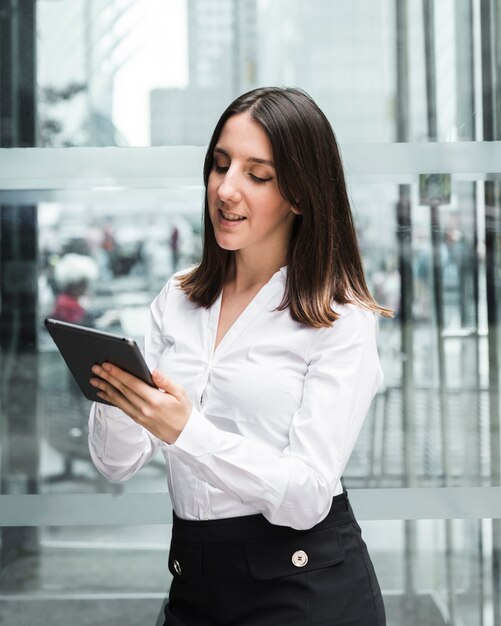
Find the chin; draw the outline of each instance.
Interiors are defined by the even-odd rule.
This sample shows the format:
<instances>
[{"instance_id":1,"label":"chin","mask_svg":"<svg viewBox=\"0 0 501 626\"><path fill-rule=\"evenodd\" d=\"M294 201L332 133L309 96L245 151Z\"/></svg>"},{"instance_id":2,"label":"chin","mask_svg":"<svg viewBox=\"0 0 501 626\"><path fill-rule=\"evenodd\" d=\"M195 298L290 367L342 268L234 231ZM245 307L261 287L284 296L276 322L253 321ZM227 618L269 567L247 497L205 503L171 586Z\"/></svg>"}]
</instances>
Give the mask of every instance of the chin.
<instances>
[{"instance_id":1,"label":"chin","mask_svg":"<svg viewBox=\"0 0 501 626\"><path fill-rule=\"evenodd\" d=\"M233 244L224 240L216 237L216 241L219 247L229 252L233 252L238 250L241 248L237 245Z\"/></svg>"}]
</instances>

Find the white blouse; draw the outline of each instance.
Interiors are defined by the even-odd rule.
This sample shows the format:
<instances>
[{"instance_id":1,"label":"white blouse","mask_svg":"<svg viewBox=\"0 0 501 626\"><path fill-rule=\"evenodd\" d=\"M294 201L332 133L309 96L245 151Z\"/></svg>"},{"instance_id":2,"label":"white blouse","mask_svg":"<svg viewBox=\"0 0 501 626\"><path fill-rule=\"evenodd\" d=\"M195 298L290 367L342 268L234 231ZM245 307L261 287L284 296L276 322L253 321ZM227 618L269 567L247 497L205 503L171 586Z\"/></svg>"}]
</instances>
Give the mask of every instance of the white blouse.
<instances>
[{"instance_id":1,"label":"white blouse","mask_svg":"<svg viewBox=\"0 0 501 626\"><path fill-rule=\"evenodd\" d=\"M286 268L281 268L258 293L214 349L222 296L208 310L190 303L173 276L151 305L145 335L144 354L150 368L157 368L174 381L184 386L193 401L193 409L187 424L175 443L170 445L158 439L119 410L103 404L93 404L89 424L89 451L98 470L113 480L125 480L132 476L160 450L166 459L169 491L173 507L178 516L185 519L204 520L262 513L271 523L301 529L311 528L328 514L333 496L342 492L341 478L372 400L382 382L382 373L377 352L375 314L354 305L333 305L340 316L330 328L315 329L293 321L288 311L275 310L282 300L286 278Z\"/></svg>"}]
</instances>

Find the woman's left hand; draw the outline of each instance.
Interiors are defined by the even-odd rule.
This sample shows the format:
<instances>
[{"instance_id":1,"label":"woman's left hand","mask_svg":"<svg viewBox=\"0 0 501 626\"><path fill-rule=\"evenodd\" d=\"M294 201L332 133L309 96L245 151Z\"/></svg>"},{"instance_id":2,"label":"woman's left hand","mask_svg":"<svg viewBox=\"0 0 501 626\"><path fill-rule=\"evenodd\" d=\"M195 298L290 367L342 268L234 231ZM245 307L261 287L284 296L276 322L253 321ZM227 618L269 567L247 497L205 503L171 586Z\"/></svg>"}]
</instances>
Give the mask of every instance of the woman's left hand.
<instances>
[{"instance_id":1,"label":"woman's left hand","mask_svg":"<svg viewBox=\"0 0 501 626\"><path fill-rule=\"evenodd\" d=\"M116 366L108 363L96 365L91 369L95 377L90 379L91 384L98 389L98 396L122 410L135 421L147 429L158 438L170 444L174 443L188 421L192 408L192 403L183 387L174 383L157 370L152 371L153 383L158 386L157 390L141 380Z\"/></svg>"}]
</instances>

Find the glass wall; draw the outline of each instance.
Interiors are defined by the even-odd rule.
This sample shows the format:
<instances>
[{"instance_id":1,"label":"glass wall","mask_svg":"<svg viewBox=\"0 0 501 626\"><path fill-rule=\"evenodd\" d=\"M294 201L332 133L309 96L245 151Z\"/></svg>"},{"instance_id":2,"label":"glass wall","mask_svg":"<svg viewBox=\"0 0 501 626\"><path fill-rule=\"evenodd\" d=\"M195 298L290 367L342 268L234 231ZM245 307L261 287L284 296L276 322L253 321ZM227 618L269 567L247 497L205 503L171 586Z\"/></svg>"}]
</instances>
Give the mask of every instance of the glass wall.
<instances>
[{"instance_id":1,"label":"glass wall","mask_svg":"<svg viewBox=\"0 0 501 626\"><path fill-rule=\"evenodd\" d=\"M203 151L218 115L236 95L261 84L300 86L312 95L328 115L340 142L369 285L379 303L395 309L395 318L379 320L379 349L386 381L374 401L344 478L380 577L390 625L501 626L501 452L500 425L501 169L499 0L316 0L310 3L286 0L13 0L0 11L0 624L76 624L155 624L170 584L167 562L171 517L163 461L158 458L127 483L114 484L97 475L87 451L88 402L82 398L42 324L49 314L141 339L147 305L173 272L200 259Z\"/></svg>"}]
</instances>

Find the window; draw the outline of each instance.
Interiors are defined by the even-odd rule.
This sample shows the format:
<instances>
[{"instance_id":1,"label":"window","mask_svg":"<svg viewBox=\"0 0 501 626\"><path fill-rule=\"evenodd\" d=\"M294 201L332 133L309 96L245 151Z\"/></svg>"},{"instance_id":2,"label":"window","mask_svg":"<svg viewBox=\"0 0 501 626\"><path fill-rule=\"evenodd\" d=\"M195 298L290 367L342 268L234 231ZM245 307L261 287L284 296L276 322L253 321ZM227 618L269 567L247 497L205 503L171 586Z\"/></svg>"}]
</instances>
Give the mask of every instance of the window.
<instances>
[{"instance_id":1,"label":"window","mask_svg":"<svg viewBox=\"0 0 501 626\"><path fill-rule=\"evenodd\" d=\"M378 301L397 310L396 318L380 320L379 346L386 382L374 402L344 478L372 553L387 605L388 624L500 625L501 456L499 434L501 268L499 80L499 3L494 0L356 0L352 2L281 0L203 1L19 0L0 10L0 321L0 616L7 625L37 620L57 625L84 613L109 624L154 623L169 588L167 560L171 520L164 466L156 459L131 481L116 486L101 478L90 463L86 440L87 402L82 400L41 323L64 294L75 297L83 322L140 338L147 305L173 271L200 258L203 151L219 114L236 95L261 84L284 84L304 87L327 113L340 142L369 284Z\"/></svg>"}]
</instances>

